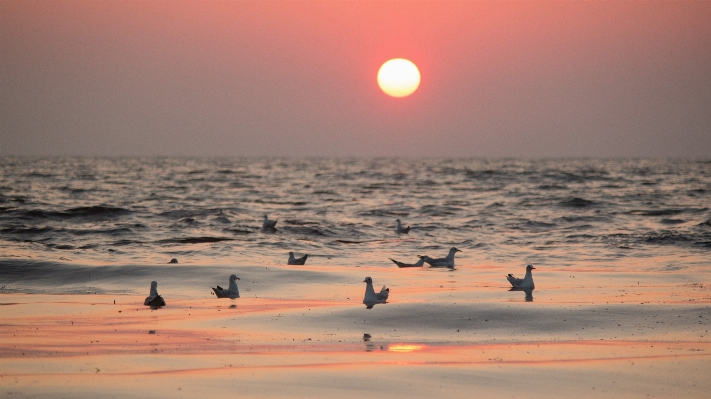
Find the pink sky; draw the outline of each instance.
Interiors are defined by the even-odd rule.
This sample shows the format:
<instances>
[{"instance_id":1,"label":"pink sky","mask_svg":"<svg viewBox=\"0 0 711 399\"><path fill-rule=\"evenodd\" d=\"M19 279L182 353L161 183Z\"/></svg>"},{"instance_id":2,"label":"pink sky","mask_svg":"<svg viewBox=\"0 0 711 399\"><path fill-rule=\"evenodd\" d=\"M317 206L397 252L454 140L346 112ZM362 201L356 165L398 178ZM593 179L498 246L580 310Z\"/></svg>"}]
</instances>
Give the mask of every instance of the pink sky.
<instances>
[{"instance_id":1,"label":"pink sky","mask_svg":"<svg viewBox=\"0 0 711 399\"><path fill-rule=\"evenodd\" d=\"M711 2L471 2L211 1L1 1L0 8L0 155L370 156L519 156L523 157L594 156L711 157ZM377 88L376 75L381 63L396 57L408 58L420 67L423 82L412 96L399 99L386 96Z\"/></svg>"}]
</instances>

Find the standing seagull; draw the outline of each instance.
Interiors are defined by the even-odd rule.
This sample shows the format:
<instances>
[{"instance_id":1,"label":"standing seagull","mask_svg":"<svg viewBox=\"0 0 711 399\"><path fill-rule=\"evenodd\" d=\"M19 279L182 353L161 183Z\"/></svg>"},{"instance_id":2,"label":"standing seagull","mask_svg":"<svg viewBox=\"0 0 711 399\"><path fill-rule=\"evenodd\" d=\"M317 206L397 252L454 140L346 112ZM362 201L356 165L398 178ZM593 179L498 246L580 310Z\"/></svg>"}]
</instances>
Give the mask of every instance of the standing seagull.
<instances>
[{"instance_id":1,"label":"standing seagull","mask_svg":"<svg viewBox=\"0 0 711 399\"><path fill-rule=\"evenodd\" d=\"M402 227L401 221L399 218L396 220L397 224L396 230L395 230L397 234L408 234L410 230L410 226L408 226L405 228Z\"/></svg>"},{"instance_id":2,"label":"standing seagull","mask_svg":"<svg viewBox=\"0 0 711 399\"><path fill-rule=\"evenodd\" d=\"M456 252L462 252L458 249L456 247L452 247L448 254L445 258L438 258L434 259L427 256L423 257L424 261L432 267L443 267L454 268L455 266L454 257Z\"/></svg>"},{"instance_id":3,"label":"standing seagull","mask_svg":"<svg viewBox=\"0 0 711 399\"><path fill-rule=\"evenodd\" d=\"M367 307L367 309L371 309L375 304L386 303L389 295L389 289L384 285L379 293L375 293L371 277L366 277L364 281L366 283L366 287L365 294L363 302Z\"/></svg>"},{"instance_id":4,"label":"standing seagull","mask_svg":"<svg viewBox=\"0 0 711 399\"><path fill-rule=\"evenodd\" d=\"M163 306L166 306L164 299L158 294L157 289L157 282L152 280L151 284L150 295L145 299L144 304L146 306L150 306L153 310Z\"/></svg>"},{"instance_id":5,"label":"standing seagull","mask_svg":"<svg viewBox=\"0 0 711 399\"><path fill-rule=\"evenodd\" d=\"M229 288L226 290L222 288L218 285L216 288L212 288L217 298L230 298L232 299L240 297L238 287L236 281L240 279L235 275L231 275L229 279Z\"/></svg>"},{"instance_id":6,"label":"standing seagull","mask_svg":"<svg viewBox=\"0 0 711 399\"><path fill-rule=\"evenodd\" d=\"M535 269L531 264L526 267L526 273L524 279L514 277L513 274L508 274L506 278L512 284L513 288L522 289L527 288L531 288L529 289L535 288L534 282L532 276L532 270Z\"/></svg>"},{"instance_id":7,"label":"standing seagull","mask_svg":"<svg viewBox=\"0 0 711 399\"><path fill-rule=\"evenodd\" d=\"M275 220L269 220L267 215L265 213L264 218L263 225L263 229L275 229L275 228L277 221Z\"/></svg>"},{"instance_id":8,"label":"standing seagull","mask_svg":"<svg viewBox=\"0 0 711 399\"><path fill-rule=\"evenodd\" d=\"M289 252L289 258L287 264L290 265L305 265L306 259L307 261L308 253L303 256L299 258L295 258L294 253L295 252Z\"/></svg>"}]
</instances>

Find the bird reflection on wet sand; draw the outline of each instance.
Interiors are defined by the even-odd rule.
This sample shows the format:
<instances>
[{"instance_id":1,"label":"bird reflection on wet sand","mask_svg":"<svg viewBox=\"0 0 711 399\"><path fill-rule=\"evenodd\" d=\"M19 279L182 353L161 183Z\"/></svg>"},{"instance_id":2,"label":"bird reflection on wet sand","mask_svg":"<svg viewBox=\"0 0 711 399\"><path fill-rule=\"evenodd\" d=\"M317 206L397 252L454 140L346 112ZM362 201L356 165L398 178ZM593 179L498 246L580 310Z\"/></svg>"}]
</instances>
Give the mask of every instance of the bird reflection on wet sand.
<instances>
[{"instance_id":1,"label":"bird reflection on wet sand","mask_svg":"<svg viewBox=\"0 0 711 399\"><path fill-rule=\"evenodd\" d=\"M534 287L524 288L513 288L513 287L508 290L510 291L523 291L525 294L525 301L529 302L533 302L533 298L532 294L535 288Z\"/></svg>"}]
</instances>

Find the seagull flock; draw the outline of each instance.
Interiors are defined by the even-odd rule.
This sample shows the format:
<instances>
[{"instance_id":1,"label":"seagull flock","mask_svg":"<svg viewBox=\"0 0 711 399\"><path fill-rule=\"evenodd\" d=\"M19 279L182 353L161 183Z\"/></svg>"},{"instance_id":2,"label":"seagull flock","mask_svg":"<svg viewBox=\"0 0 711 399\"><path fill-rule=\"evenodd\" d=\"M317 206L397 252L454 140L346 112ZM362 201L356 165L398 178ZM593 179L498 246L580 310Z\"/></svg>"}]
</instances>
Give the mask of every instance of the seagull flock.
<instances>
[{"instance_id":1,"label":"seagull flock","mask_svg":"<svg viewBox=\"0 0 711 399\"><path fill-rule=\"evenodd\" d=\"M453 246L444 258L432 258L426 255L418 255L419 260L412 265L389 258L400 268L423 267L426 262L432 268L443 267L454 269L455 265L455 254L462 251ZM363 301L367 309L372 309L375 304L386 304L390 290L384 285L377 294L374 289L372 278L367 277L362 281L366 283L365 295ZM526 300L532 300L531 293L535 287L531 271L536 268L528 264L524 278L518 278L509 273L506 278L512 286L511 290L523 290L527 292ZM218 286L212 288L214 295L218 298L226 298L235 299L240 297L237 282L240 278L233 274L229 278L228 290ZM157 281L151 281L150 295L144 300L144 305L156 309L166 305L165 301L157 292ZM294 252L289 252L288 265L305 265L309 254L305 254L301 257L296 258ZM277 221L268 219L268 215L264 215L263 224L263 229L274 231ZM400 219L397 219L395 233L400 234L409 234L410 226L403 227ZM174 257L168 264L177 264L178 260Z\"/></svg>"}]
</instances>

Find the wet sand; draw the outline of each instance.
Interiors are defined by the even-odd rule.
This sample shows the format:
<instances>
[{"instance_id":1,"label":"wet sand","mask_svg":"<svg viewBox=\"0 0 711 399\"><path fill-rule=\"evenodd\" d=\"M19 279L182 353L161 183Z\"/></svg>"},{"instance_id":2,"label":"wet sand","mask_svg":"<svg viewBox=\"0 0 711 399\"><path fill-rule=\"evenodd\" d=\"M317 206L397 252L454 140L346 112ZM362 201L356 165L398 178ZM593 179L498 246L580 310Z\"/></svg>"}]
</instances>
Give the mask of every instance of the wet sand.
<instances>
[{"instance_id":1,"label":"wet sand","mask_svg":"<svg viewBox=\"0 0 711 399\"><path fill-rule=\"evenodd\" d=\"M630 268L539 268L534 272L537 288L530 303L523 292L508 290L505 273L523 274L523 266L480 265L448 270L331 266L270 266L210 269L209 278L184 278L180 271L194 273L195 268L172 266L161 269L159 291L169 305L156 311L142 305L151 281L126 281L135 288L133 293L37 294L7 293L0 295L0 391L3 397L159 397L364 397L542 397L707 397L711 389L711 342L708 331L711 314L711 273L702 270L649 270ZM386 283L391 289L390 302L367 311L362 303L365 276L373 277L376 287ZM242 299L217 299L209 294L210 281L224 286L232 272L239 274ZM95 284L101 287L101 270L96 268Z\"/></svg>"}]
</instances>

